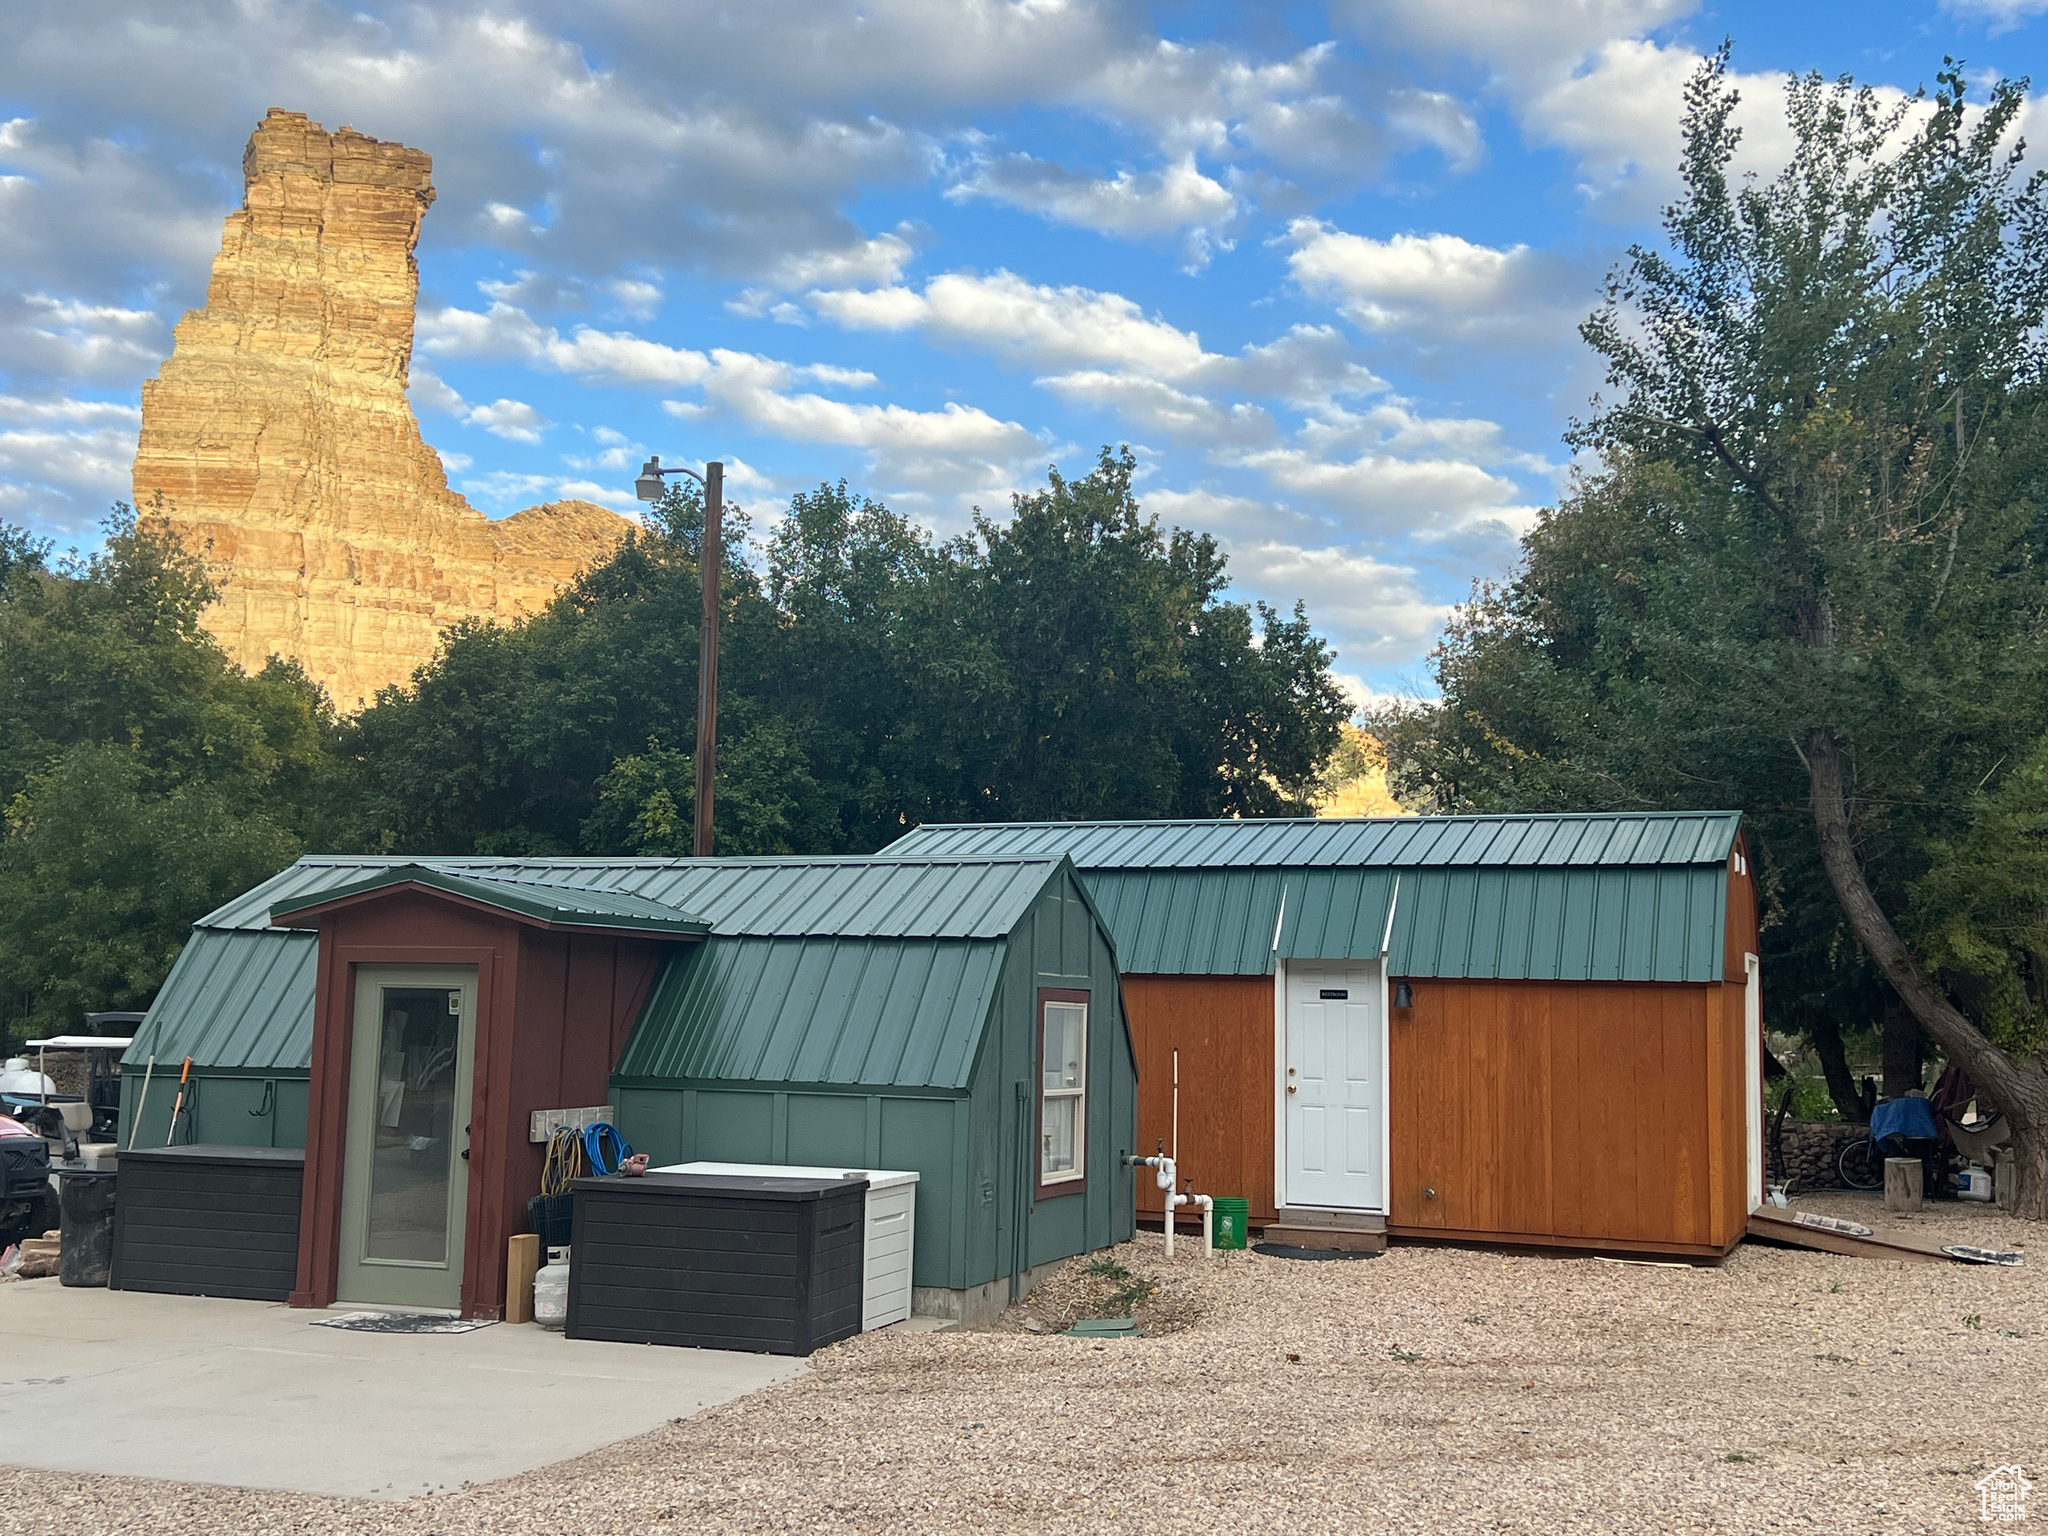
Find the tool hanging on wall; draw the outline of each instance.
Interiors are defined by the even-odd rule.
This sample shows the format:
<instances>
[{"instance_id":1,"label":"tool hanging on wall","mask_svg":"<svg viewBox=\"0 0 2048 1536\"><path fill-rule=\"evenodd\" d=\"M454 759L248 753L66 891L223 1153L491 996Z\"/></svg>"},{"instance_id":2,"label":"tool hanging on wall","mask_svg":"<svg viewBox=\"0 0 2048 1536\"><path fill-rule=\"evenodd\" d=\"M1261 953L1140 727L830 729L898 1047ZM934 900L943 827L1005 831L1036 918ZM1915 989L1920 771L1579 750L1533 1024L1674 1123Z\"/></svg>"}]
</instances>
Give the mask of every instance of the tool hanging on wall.
<instances>
[{"instance_id":1,"label":"tool hanging on wall","mask_svg":"<svg viewBox=\"0 0 2048 1536\"><path fill-rule=\"evenodd\" d=\"M184 1060L180 1076L180 1084L166 1136L165 1146L169 1148L175 1135L179 1118L184 1105L192 1062L192 1058L188 1055Z\"/></svg>"},{"instance_id":2,"label":"tool hanging on wall","mask_svg":"<svg viewBox=\"0 0 2048 1536\"><path fill-rule=\"evenodd\" d=\"M128 1141L128 1149L133 1150L147 1102L149 1089L154 1067L154 1054L151 1053L148 1059L143 1083L138 1096L134 1122L131 1126Z\"/></svg>"}]
</instances>

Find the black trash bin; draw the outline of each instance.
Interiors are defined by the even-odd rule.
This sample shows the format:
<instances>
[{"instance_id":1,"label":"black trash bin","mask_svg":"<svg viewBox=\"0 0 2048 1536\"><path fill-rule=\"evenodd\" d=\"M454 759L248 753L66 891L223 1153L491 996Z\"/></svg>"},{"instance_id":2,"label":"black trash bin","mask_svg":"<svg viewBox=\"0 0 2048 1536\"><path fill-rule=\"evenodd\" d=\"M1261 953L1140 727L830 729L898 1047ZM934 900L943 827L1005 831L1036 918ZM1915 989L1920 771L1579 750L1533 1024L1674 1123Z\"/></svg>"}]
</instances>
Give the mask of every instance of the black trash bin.
<instances>
[{"instance_id":1,"label":"black trash bin","mask_svg":"<svg viewBox=\"0 0 2048 1536\"><path fill-rule=\"evenodd\" d=\"M53 1169L59 1179L60 1241L59 1277L61 1285L76 1287L107 1287L109 1280L112 1250L117 1176L114 1170Z\"/></svg>"}]
</instances>

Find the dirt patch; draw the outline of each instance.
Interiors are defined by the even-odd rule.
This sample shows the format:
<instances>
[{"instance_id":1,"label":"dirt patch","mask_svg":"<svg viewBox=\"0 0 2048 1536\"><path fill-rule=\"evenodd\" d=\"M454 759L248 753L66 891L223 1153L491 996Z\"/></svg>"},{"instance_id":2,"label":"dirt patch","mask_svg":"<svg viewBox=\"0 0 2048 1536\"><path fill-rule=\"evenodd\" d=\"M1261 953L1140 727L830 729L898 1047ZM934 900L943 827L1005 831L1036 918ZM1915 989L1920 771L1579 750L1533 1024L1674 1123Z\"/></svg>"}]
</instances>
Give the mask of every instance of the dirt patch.
<instances>
[{"instance_id":1,"label":"dirt patch","mask_svg":"<svg viewBox=\"0 0 2048 1536\"><path fill-rule=\"evenodd\" d=\"M1007 1309L994 1331L1060 1334L1088 1318L1133 1318L1148 1337L1183 1331L1198 1322L1206 1308L1186 1274L1165 1267L1162 1247L1157 1256L1132 1244L1106 1252L1070 1259L1039 1283L1024 1301Z\"/></svg>"}]
</instances>

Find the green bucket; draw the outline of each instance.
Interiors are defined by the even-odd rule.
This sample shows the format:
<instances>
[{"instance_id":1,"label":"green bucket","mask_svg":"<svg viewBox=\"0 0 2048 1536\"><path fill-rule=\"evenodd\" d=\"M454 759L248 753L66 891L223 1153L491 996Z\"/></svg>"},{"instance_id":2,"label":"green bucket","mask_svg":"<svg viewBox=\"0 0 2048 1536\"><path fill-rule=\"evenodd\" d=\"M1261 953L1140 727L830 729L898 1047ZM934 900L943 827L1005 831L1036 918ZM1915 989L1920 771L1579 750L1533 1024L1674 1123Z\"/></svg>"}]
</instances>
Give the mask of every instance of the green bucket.
<instances>
[{"instance_id":1,"label":"green bucket","mask_svg":"<svg viewBox=\"0 0 2048 1536\"><path fill-rule=\"evenodd\" d=\"M1213 1201L1213 1246L1219 1250L1243 1250L1247 1247L1249 1203L1247 1199L1234 1197L1216 1197Z\"/></svg>"}]
</instances>

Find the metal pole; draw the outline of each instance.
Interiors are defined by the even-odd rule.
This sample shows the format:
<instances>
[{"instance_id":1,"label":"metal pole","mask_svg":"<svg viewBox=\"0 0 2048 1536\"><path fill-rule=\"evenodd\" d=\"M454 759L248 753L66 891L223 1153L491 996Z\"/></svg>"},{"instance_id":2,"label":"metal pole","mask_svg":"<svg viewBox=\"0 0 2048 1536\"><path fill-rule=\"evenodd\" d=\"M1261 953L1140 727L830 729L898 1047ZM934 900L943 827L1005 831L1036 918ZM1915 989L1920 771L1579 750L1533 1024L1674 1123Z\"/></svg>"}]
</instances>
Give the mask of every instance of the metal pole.
<instances>
[{"instance_id":1,"label":"metal pole","mask_svg":"<svg viewBox=\"0 0 2048 1536\"><path fill-rule=\"evenodd\" d=\"M695 767L695 855L709 858L714 852L714 791L716 764L717 675L722 557L723 462L713 461L706 464L702 548L700 557L702 598L700 638L698 721Z\"/></svg>"}]
</instances>

